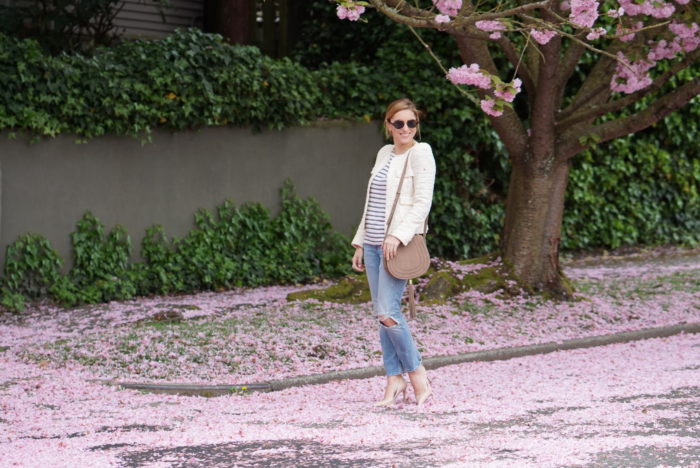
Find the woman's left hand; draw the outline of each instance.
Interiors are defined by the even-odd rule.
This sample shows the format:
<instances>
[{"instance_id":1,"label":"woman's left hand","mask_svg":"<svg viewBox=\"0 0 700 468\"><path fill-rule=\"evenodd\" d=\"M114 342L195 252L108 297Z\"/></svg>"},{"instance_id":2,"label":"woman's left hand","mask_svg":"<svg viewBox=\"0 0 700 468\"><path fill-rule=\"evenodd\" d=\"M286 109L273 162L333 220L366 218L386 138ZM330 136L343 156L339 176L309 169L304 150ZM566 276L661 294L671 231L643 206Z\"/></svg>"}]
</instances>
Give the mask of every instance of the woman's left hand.
<instances>
[{"instance_id":1,"label":"woman's left hand","mask_svg":"<svg viewBox=\"0 0 700 468\"><path fill-rule=\"evenodd\" d=\"M397 237L391 236L387 236L382 246L384 256L386 261L393 259L396 255L397 249L401 242Z\"/></svg>"}]
</instances>

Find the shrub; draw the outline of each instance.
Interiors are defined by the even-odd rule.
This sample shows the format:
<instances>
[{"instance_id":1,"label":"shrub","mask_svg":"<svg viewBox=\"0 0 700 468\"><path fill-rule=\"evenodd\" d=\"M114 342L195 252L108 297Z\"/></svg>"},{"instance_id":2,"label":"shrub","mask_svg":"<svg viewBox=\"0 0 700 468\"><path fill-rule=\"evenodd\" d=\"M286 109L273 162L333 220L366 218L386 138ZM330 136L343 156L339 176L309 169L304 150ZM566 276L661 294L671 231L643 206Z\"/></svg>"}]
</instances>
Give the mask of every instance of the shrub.
<instances>
[{"instance_id":1,"label":"shrub","mask_svg":"<svg viewBox=\"0 0 700 468\"><path fill-rule=\"evenodd\" d=\"M332 230L329 218L314 199L302 199L297 196L291 183L287 180L281 190L281 206L278 215L273 218L265 207L257 203L250 203L237 207L229 200L217 207L216 216L206 210L199 210L195 215L195 227L182 239L169 239L160 225L149 227L142 241L142 262L130 262L131 250L130 238L124 228L117 225L106 236L103 223L88 211L82 218L71 235L73 251L73 265L68 275L60 274L61 259L45 238L34 234L22 236L8 248L2 287L2 305L11 310L21 310L26 300L49 296L59 303L70 306L128 299L138 295L188 293L206 290L221 290L236 287L308 282L325 277L337 277L348 273L351 250L348 239Z\"/></svg>"}]
</instances>

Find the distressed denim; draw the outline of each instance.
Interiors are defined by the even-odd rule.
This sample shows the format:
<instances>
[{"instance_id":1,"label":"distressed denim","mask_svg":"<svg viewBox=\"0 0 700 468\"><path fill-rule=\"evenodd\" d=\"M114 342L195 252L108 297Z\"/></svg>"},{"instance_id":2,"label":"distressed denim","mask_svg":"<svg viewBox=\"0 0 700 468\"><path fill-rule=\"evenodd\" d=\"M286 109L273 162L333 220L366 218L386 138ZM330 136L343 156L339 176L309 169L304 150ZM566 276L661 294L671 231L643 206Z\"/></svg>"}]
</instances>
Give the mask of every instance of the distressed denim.
<instances>
[{"instance_id":1,"label":"distressed denim","mask_svg":"<svg viewBox=\"0 0 700 468\"><path fill-rule=\"evenodd\" d=\"M382 246L364 244L364 261L374 309L379 323L379 333L385 371L388 376L399 375L403 373L415 371L421 365L421 356L415 344L408 324L401 311L401 301L407 281L395 278L388 273L384 266ZM392 326L386 326L380 321L390 317L397 323Z\"/></svg>"}]
</instances>

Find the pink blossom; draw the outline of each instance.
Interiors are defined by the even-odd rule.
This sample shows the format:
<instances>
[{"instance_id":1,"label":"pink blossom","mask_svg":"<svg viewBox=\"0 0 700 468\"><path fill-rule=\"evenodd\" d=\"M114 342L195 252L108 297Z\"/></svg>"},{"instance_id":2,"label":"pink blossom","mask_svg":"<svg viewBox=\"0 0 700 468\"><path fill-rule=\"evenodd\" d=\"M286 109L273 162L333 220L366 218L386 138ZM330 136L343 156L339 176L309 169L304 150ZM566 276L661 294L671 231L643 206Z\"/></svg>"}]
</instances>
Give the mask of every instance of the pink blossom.
<instances>
[{"instance_id":1,"label":"pink blossom","mask_svg":"<svg viewBox=\"0 0 700 468\"><path fill-rule=\"evenodd\" d=\"M631 16L642 15L646 15L658 18L669 18L675 11L675 7L672 3L661 0L645 0L641 2L638 0L620 0L619 3L624 9L627 15Z\"/></svg>"},{"instance_id":2,"label":"pink blossom","mask_svg":"<svg viewBox=\"0 0 700 468\"><path fill-rule=\"evenodd\" d=\"M346 19L350 21L357 21L365 10L365 7L361 5L354 5L351 7L349 7L338 5L336 13L339 19Z\"/></svg>"},{"instance_id":3,"label":"pink blossom","mask_svg":"<svg viewBox=\"0 0 700 468\"><path fill-rule=\"evenodd\" d=\"M569 18L572 23L577 26L591 28L599 16L598 10L599 2L595 0L571 0L571 12Z\"/></svg>"},{"instance_id":4,"label":"pink blossom","mask_svg":"<svg viewBox=\"0 0 700 468\"><path fill-rule=\"evenodd\" d=\"M438 9L442 14L451 16L453 17L458 15L460 10L462 6L462 0L433 0L433 3Z\"/></svg>"},{"instance_id":5,"label":"pink blossom","mask_svg":"<svg viewBox=\"0 0 700 468\"><path fill-rule=\"evenodd\" d=\"M494 32L489 35L489 37L490 39L495 40L500 39L502 35L501 32Z\"/></svg>"},{"instance_id":6,"label":"pink blossom","mask_svg":"<svg viewBox=\"0 0 700 468\"><path fill-rule=\"evenodd\" d=\"M611 89L614 91L630 94L642 89L650 85L652 81L648 74L648 70L654 66L655 62L643 60L631 62L622 52L618 52L618 62L616 70L611 80Z\"/></svg>"},{"instance_id":7,"label":"pink blossom","mask_svg":"<svg viewBox=\"0 0 700 468\"><path fill-rule=\"evenodd\" d=\"M692 37L694 38L683 39L681 40L681 44L683 51L687 53L693 51L698 48L699 45L700 47L700 38L696 37Z\"/></svg>"},{"instance_id":8,"label":"pink blossom","mask_svg":"<svg viewBox=\"0 0 700 468\"><path fill-rule=\"evenodd\" d=\"M541 30L531 29L530 33L534 40L540 44L544 45L548 43L551 39L557 35L556 31L550 30Z\"/></svg>"},{"instance_id":9,"label":"pink blossom","mask_svg":"<svg viewBox=\"0 0 700 468\"><path fill-rule=\"evenodd\" d=\"M450 68L447 75L447 79L453 83L458 84L463 84L472 85L482 89L489 89L492 85L490 76L481 71L478 64L475 63L468 66L464 65L458 68Z\"/></svg>"},{"instance_id":10,"label":"pink blossom","mask_svg":"<svg viewBox=\"0 0 700 468\"><path fill-rule=\"evenodd\" d=\"M685 53L691 52L697 48L700 44L700 38L698 34L700 28L697 23L693 23L690 25L673 21L669 26L669 28L676 36L675 40L679 42L682 49Z\"/></svg>"},{"instance_id":11,"label":"pink blossom","mask_svg":"<svg viewBox=\"0 0 700 468\"><path fill-rule=\"evenodd\" d=\"M682 49L679 38L675 38L673 41L669 42L665 40L660 40L653 45L646 58L651 61L658 61L664 59L673 59Z\"/></svg>"},{"instance_id":12,"label":"pink blossom","mask_svg":"<svg viewBox=\"0 0 700 468\"><path fill-rule=\"evenodd\" d=\"M522 81L517 77L512 83L502 84L498 84L494 92L494 95L508 102L512 102L514 98L521 90Z\"/></svg>"},{"instance_id":13,"label":"pink blossom","mask_svg":"<svg viewBox=\"0 0 700 468\"><path fill-rule=\"evenodd\" d=\"M563 11L569 11L571 8L570 1L568 0L563 0L560 4L560 9Z\"/></svg>"},{"instance_id":14,"label":"pink blossom","mask_svg":"<svg viewBox=\"0 0 700 468\"><path fill-rule=\"evenodd\" d=\"M490 98L480 100L480 106L483 111L487 114L496 117L500 117L503 113L503 108L497 109L495 107L496 103L497 102Z\"/></svg>"},{"instance_id":15,"label":"pink blossom","mask_svg":"<svg viewBox=\"0 0 700 468\"><path fill-rule=\"evenodd\" d=\"M506 29L506 27L501 21L495 20L483 20L475 22L475 26L480 30L488 32L497 31L502 31Z\"/></svg>"},{"instance_id":16,"label":"pink blossom","mask_svg":"<svg viewBox=\"0 0 700 468\"><path fill-rule=\"evenodd\" d=\"M451 21L450 17L447 15L439 14L441 15L436 15L434 19L436 23L447 23Z\"/></svg>"},{"instance_id":17,"label":"pink blossom","mask_svg":"<svg viewBox=\"0 0 700 468\"><path fill-rule=\"evenodd\" d=\"M589 40L593 40L597 39L603 35L607 33L606 29L601 27L597 28L593 28L587 35L586 38Z\"/></svg>"},{"instance_id":18,"label":"pink blossom","mask_svg":"<svg viewBox=\"0 0 700 468\"><path fill-rule=\"evenodd\" d=\"M689 38L694 37L698 33L699 27L697 23L693 23L689 25L675 21L668 26L671 31L676 35L681 38Z\"/></svg>"}]
</instances>

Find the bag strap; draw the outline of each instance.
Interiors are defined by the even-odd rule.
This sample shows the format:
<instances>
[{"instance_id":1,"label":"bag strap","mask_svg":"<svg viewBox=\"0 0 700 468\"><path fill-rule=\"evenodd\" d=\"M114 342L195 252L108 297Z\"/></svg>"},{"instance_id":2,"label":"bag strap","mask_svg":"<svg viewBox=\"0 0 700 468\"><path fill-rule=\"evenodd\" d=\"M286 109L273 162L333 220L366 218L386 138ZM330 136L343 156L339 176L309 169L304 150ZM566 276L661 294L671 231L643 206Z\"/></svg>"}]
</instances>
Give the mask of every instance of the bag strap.
<instances>
[{"instance_id":1,"label":"bag strap","mask_svg":"<svg viewBox=\"0 0 700 468\"><path fill-rule=\"evenodd\" d=\"M391 223L400 196L401 190L406 172L413 147L411 147L408 151L405 164L404 165L395 197L391 211L389 217L387 224L387 230ZM424 222L424 226L423 235L427 234L427 216ZM384 236L388 235L388 233Z\"/></svg>"}]
</instances>

